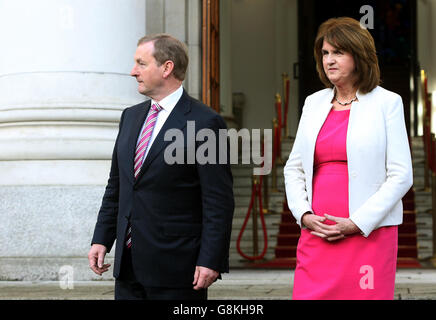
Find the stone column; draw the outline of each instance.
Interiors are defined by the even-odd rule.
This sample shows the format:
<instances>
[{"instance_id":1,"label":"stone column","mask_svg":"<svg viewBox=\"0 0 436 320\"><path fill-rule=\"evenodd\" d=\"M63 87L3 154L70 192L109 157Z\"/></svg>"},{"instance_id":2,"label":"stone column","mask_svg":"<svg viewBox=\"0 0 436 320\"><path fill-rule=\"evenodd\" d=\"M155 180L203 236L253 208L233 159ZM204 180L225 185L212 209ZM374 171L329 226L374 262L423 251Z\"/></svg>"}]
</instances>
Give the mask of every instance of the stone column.
<instances>
[{"instance_id":1,"label":"stone column","mask_svg":"<svg viewBox=\"0 0 436 320\"><path fill-rule=\"evenodd\" d=\"M232 1L220 1L220 105L221 113L226 120L229 126L236 127L234 120L232 94L232 49L231 45L232 41Z\"/></svg>"},{"instance_id":2,"label":"stone column","mask_svg":"<svg viewBox=\"0 0 436 320\"><path fill-rule=\"evenodd\" d=\"M191 96L197 99L201 99L201 8L201 0L146 0L146 29L149 34L160 33L166 33L170 34L186 44L188 48L189 60L188 68L185 80L183 86Z\"/></svg>"},{"instance_id":3,"label":"stone column","mask_svg":"<svg viewBox=\"0 0 436 320\"><path fill-rule=\"evenodd\" d=\"M146 31L146 0L69 1L65 0L16 0L12 1L0 1L0 38L2 42L0 53L0 220L0 280L56 280L63 265L73 266L75 280L96 278L89 269L86 258L97 214L108 176L112 151L121 110L145 99L137 93L135 80L129 76L137 41ZM112 277L109 271L105 277Z\"/></svg>"}]
</instances>

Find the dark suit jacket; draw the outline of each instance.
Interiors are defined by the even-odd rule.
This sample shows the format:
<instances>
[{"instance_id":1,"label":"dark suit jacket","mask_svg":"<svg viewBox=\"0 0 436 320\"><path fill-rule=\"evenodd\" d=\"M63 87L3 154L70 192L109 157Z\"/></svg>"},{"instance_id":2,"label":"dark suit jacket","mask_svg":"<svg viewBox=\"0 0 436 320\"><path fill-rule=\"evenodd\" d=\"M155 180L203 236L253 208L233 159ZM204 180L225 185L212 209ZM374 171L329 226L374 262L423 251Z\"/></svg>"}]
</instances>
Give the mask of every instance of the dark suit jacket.
<instances>
[{"instance_id":1,"label":"dark suit jacket","mask_svg":"<svg viewBox=\"0 0 436 320\"><path fill-rule=\"evenodd\" d=\"M135 274L141 284L147 287L192 287L195 266L204 266L220 272L228 272L230 238L234 206L232 176L229 161L225 164L209 164L189 163L168 165L164 160L165 148L173 142L164 140L165 131L173 128L180 129L184 134L185 144L178 147L177 151L185 151L185 161L187 154L187 121L195 121L195 132L207 127L214 131L218 141L218 129L226 129L225 120L210 108L190 97L185 91L164 124L152 145L136 180L133 171L133 163L137 139L150 106L150 100L123 110L113 154L110 175L99 213L92 242L105 245L109 253L116 239L114 270L114 277L119 277L122 252L123 252L127 225L130 219L132 230L132 261ZM196 142L194 146L196 151L202 142Z\"/></svg>"}]
</instances>

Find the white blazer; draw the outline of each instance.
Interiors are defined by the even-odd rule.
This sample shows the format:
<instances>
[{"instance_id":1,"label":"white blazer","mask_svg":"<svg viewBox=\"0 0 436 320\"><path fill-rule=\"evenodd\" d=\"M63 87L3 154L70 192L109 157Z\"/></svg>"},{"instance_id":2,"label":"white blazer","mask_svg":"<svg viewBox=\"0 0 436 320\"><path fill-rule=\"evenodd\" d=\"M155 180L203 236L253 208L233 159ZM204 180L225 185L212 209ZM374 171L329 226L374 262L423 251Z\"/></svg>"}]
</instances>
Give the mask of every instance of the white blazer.
<instances>
[{"instance_id":1,"label":"white blazer","mask_svg":"<svg viewBox=\"0 0 436 320\"><path fill-rule=\"evenodd\" d=\"M351 107L346 141L349 181L349 217L360 229L366 238L374 230L380 227L401 224L403 217L402 198L413 185L413 174L410 149L405 125L402 99L399 95L381 87L377 87L367 94L357 93L358 101L354 102ZM284 169L286 192L289 208L300 226L302 215L307 212L312 212L312 183L315 146L318 134L332 107L333 89L324 89L311 95L306 98L295 141L290 155ZM335 215L334 211L325 213Z\"/></svg>"}]
</instances>

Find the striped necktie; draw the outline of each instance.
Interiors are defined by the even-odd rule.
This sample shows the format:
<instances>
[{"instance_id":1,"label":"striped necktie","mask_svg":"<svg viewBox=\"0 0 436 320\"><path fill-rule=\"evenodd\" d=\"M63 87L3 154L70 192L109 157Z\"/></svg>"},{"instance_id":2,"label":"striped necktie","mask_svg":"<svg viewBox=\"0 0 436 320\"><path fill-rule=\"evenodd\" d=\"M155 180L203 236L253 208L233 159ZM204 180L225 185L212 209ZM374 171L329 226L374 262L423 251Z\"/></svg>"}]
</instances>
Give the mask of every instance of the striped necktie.
<instances>
[{"instance_id":1,"label":"striped necktie","mask_svg":"<svg viewBox=\"0 0 436 320\"><path fill-rule=\"evenodd\" d=\"M142 165L144 160L146 151L154 129L158 114L163 108L156 103L151 106L151 107L140 135L137 145L135 153L134 164L134 174L135 180L139 174ZM132 245L131 236L131 226L129 222L129 226L127 232L125 244L129 249Z\"/></svg>"}]
</instances>

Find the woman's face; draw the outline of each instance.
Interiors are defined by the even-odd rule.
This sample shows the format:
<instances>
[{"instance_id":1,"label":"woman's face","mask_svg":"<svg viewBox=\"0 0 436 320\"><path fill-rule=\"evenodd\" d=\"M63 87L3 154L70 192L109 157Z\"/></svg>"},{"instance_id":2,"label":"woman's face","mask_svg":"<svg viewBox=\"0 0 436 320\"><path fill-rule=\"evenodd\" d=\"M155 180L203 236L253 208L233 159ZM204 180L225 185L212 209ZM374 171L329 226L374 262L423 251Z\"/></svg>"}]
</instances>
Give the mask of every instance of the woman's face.
<instances>
[{"instance_id":1,"label":"woman's face","mask_svg":"<svg viewBox=\"0 0 436 320\"><path fill-rule=\"evenodd\" d=\"M355 68L354 58L350 53L342 51L331 45L331 44L324 40L322 48L323 64L324 71L331 83L336 86L352 85L353 87L355 80L355 76L354 72Z\"/></svg>"}]
</instances>

